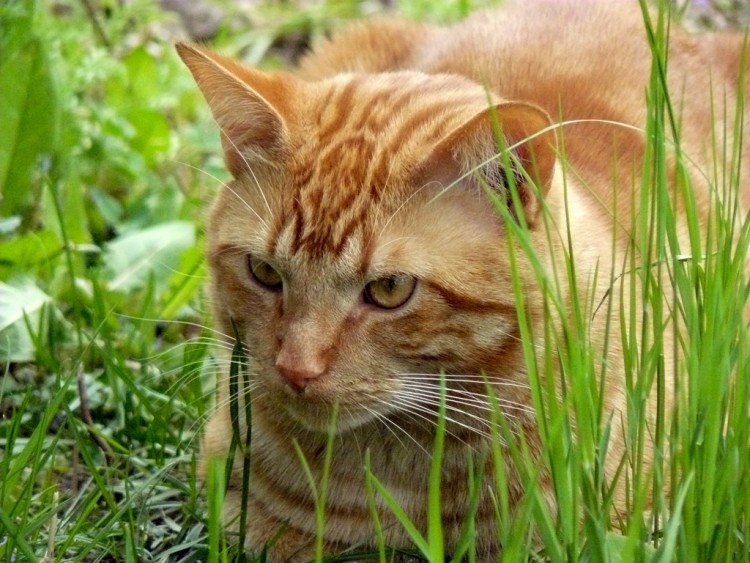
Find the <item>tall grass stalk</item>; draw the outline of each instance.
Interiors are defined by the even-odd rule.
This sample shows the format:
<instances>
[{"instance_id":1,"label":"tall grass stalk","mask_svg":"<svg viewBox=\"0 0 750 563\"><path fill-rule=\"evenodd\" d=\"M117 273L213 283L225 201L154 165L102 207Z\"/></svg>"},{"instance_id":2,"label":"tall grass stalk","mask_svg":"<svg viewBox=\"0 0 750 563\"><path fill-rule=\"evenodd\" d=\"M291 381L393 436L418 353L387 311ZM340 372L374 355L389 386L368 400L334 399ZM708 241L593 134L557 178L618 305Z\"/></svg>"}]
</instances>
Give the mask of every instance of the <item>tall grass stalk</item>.
<instances>
[{"instance_id":1,"label":"tall grass stalk","mask_svg":"<svg viewBox=\"0 0 750 563\"><path fill-rule=\"evenodd\" d=\"M304 452L295 438L293 443L300 462L306 474L314 500L316 532L315 541L315 557L319 562L323 558L325 543L325 507L330 479L330 473L335 441L339 407L337 403L332 407L328 429L328 437L325 448L323 465L318 481L305 456Z\"/></svg>"},{"instance_id":2,"label":"tall grass stalk","mask_svg":"<svg viewBox=\"0 0 750 563\"><path fill-rule=\"evenodd\" d=\"M438 417L436 427L429 478L428 504L427 508L428 518L428 534L427 539L430 550L426 555L430 561L440 561L445 559L445 555L443 543L441 500L442 467L445 438L446 412L446 384L444 373L440 378Z\"/></svg>"}]
</instances>

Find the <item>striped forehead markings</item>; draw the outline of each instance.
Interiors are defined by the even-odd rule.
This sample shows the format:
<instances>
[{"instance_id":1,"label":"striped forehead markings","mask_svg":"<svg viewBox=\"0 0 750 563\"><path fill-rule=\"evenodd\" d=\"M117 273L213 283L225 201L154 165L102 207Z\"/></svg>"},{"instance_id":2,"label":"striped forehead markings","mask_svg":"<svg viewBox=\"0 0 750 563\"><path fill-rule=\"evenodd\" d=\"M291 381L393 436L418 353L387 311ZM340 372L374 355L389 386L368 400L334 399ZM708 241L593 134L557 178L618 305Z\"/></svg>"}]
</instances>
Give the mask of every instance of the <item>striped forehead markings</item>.
<instances>
[{"instance_id":1,"label":"striped forehead markings","mask_svg":"<svg viewBox=\"0 0 750 563\"><path fill-rule=\"evenodd\" d=\"M324 100L317 119L317 129L305 147L301 147L293 177L294 200L291 218L294 223L293 252L304 249L315 254L343 252L348 239L366 222L369 211L381 205L383 193L393 165L398 163L399 154L404 146L414 146L422 142L434 142L444 125L439 116L455 104L457 97L428 88L424 93L431 100L407 114L404 110L414 99L414 91L395 88L387 84L365 89L365 78L355 76L338 85L333 85Z\"/></svg>"}]
</instances>

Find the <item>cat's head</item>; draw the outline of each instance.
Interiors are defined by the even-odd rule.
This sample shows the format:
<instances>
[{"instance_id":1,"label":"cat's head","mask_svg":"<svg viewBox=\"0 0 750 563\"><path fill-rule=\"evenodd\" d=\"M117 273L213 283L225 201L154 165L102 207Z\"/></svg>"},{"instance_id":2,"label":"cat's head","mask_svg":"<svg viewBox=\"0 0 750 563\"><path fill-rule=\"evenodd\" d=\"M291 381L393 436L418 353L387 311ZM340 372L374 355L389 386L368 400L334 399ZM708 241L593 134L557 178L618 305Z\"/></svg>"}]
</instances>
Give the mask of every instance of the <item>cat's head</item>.
<instances>
[{"instance_id":1,"label":"cat's head","mask_svg":"<svg viewBox=\"0 0 750 563\"><path fill-rule=\"evenodd\" d=\"M516 219L537 230L542 200L552 181L555 158L549 119L539 108L496 100L483 87L457 76L405 72L339 75L321 82L305 82L281 72L265 73L212 53L183 44L177 48L202 91L221 130L226 166L234 179L220 189L211 213L207 243L216 320L224 334L231 334L234 321L247 350L257 405L314 429L325 429L332 403L341 405L340 426L354 426L400 410L420 417L419 409L433 410L441 371L450 380L481 383L481 374L514 382L524 374L503 218L495 206L517 198L505 220ZM510 168L497 158L499 140L509 148Z\"/></svg>"}]
</instances>

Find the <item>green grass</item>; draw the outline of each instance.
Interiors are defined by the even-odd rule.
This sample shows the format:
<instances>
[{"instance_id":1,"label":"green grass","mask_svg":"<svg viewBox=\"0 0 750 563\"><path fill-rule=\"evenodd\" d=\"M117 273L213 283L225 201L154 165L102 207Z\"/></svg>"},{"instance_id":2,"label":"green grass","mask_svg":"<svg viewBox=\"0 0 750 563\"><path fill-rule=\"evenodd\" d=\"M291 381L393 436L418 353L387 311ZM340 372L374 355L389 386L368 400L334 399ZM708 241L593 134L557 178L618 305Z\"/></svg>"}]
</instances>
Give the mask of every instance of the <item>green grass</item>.
<instances>
[{"instance_id":1,"label":"green grass","mask_svg":"<svg viewBox=\"0 0 750 563\"><path fill-rule=\"evenodd\" d=\"M196 477L198 438L210 405L218 361L203 295L202 213L223 173L218 138L195 85L175 56L163 14L147 2L110 3L96 13L96 26L80 1L0 0L0 375L0 561L242 561L234 537L224 537L219 524L226 466L219 465L204 485ZM531 459L523 440L511 435L498 407L493 432L510 444L510 456L526 486L526 498L514 507L502 493L508 474L499 446L494 452L497 523L506 561L750 561L750 345L743 311L748 292L745 268L750 226L735 206L739 178L706 171L715 190L708 237L699 236L689 177L679 173L676 185L692 226L691 249L677 248L666 171L670 132L679 138L679 104L663 88L665 20L657 19L651 26L654 69L649 91L648 155L640 198L651 212L639 225L625 280L598 280L642 295L647 321L640 332L634 324L609 327L627 337L628 448L619 478L627 480L634 514L613 527L609 519L610 492L602 470L611 435L601 400L602 365L582 339L561 340L547 328L548 355L540 359L527 349L534 400L543 440L543 467ZM259 29L222 29L218 46L229 53L245 50L251 59L282 64L269 45L292 32L318 33L330 25L366 14L372 4L327 1L302 11L276 7L258 12ZM664 390L664 331L671 324L679 328L676 357L678 399L674 419L661 409L653 427L644 420L644 401L650 390ZM407 16L440 20L458 19L478 2L403 1L398 9ZM430 561L444 560L440 522L432 517L428 530L412 532L417 547ZM549 279L542 275L551 322L561 305L557 288L563 279L576 279L573 258ZM578 302L565 330L583 335L596 302ZM430 508L437 512L443 423L437 426ZM541 469L551 473L559 516L550 515L537 483ZM654 472L642 468L643 443L653 438L665 456ZM652 518L641 517L647 497L669 478L674 494L655 497ZM323 529L327 483L310 479L318 501L318 528ZM561 364L566 392L559 401L548 368L552 361ZM714 145L735 159L740 146L728 145L723 131L714 131ZM473 562L472 521L466 518L462 551ZM370 502L389 493L368 471ZM523 228L510 233L520 249L527 245ZM391 559L382 541L375 559ZM725 125L741 139L741 122ZM474 474L469 490L478 491L481 475Z\"/></svg>"}]
</instances>

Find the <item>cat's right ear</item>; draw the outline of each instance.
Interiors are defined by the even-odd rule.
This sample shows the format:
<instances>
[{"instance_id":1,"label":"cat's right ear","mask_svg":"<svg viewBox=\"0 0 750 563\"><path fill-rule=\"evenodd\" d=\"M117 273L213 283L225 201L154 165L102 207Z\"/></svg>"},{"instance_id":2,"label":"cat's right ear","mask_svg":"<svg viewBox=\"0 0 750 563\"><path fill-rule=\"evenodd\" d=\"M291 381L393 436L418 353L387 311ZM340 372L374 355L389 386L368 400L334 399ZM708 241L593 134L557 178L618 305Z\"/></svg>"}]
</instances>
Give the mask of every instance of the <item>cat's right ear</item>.
<instances>
[{"instance_id":1,"label":"cat's right ear","mask_svg":"<svg viewBox=\"0 0 750 563\"><path fill-rule=\"evenodd\" d=\"M289 101L288 79L280 74L257 71L229 58L184 42L175 44L178 54L189 69L205 98L220 129L226 164L230 173L235 177L248 173L253 165L261 162L272 164L284 157L288 129L282 116Z\"/></svg>"},{"instance_id":2,"label":"cat's right ear","mask_svg":"<svg viewBox=\"0 0 750 563\"><path fill-rule=\"evenodd\" d=\"M506 201L510 211L516 215L523 214L527 223L532 225L542 210L541 200L550 189L556 160L556 138L550 117L541 109L527 103L503 102L489 108L482 109L438 142L418 171L422 185L433 182L447 186L454 184L461 180L486 187ZM512 195L513 189L517 194L517 198Z\"/></svg>"}]
</instances>

